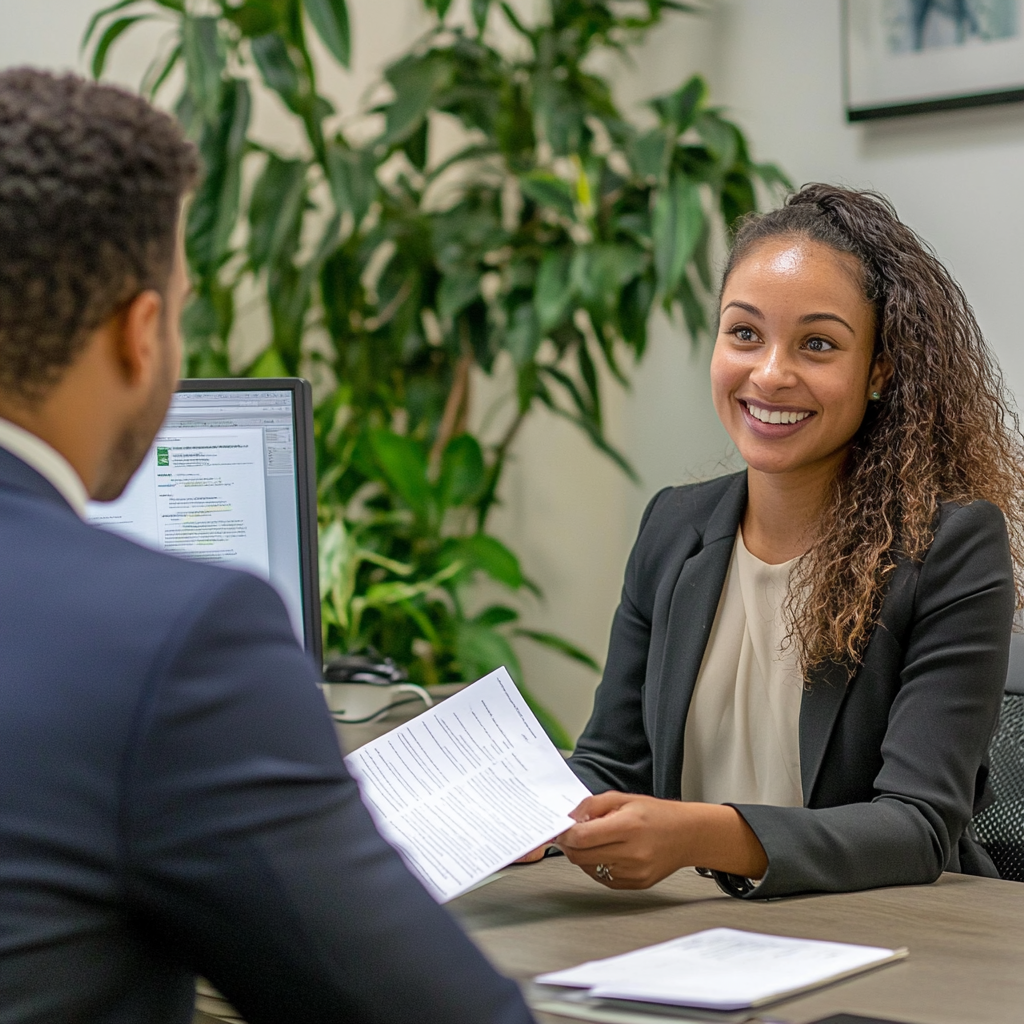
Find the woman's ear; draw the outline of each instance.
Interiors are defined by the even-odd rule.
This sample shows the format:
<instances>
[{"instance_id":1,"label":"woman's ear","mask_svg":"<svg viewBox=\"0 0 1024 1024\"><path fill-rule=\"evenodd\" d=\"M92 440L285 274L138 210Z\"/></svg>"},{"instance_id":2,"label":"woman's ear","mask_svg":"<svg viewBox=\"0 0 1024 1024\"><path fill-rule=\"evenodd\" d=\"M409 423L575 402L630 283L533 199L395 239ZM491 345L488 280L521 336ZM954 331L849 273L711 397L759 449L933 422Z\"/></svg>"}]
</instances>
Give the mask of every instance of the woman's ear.
<instances>
[{"instance_id":1,"label":"woman's ear","mask_svg":"<svg viewBox=\"0 0 1024 1024\"><path fill-rule=\"evenodd\" d=\"M884 354L880 354L873 361L868 383L868 393L870 397L880 396L884 394L893 376L893 368L891 363Z\"/></svg>"}]
</instances>

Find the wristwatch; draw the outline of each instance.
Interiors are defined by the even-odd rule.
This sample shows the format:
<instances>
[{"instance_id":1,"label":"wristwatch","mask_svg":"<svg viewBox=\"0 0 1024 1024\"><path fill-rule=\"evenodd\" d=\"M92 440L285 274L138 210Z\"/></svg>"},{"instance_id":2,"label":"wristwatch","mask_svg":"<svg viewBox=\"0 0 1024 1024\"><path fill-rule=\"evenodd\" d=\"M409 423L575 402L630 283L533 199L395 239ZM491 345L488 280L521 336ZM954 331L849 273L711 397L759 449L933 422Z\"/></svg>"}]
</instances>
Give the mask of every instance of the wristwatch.
<instances>
[{"instance_id":1,"label":"wristwatch","mask_svg":"<svg viewBox=\"0 0 1024 1024\"><path fill-rule=\"evenodd\" d=\"M713 870L712 875L721 890L728 895L741 898L753 892L761 882L747 877Z\"/></svg>"}]
</instances>

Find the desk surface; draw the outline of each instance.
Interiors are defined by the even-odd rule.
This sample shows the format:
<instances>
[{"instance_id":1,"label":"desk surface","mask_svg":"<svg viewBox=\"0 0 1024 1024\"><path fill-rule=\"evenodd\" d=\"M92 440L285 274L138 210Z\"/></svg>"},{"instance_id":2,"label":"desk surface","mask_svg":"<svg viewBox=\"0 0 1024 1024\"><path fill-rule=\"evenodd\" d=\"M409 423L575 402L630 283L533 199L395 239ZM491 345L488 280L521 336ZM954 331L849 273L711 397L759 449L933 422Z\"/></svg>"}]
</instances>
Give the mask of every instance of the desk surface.
<instances>
[{"instance_id":1,"label":"desk surface","mask_svg":"<svg viewBox=\"0 0 1024 1024\"><path fill-rule=\"evenodd\" d=\"M776 934L910 949L909 959L770 1008L770 1015L801 1024L841 1011L890 1018L921 1024L1020 1024L1024 1019L1024 884L945 873L934 885L748 903L721 894L713 881L687 869L644 892L611 891L599 885L561 857L511 869L499 879L454 901L449 906L500 970L519 980L711 927L724 926ZM547 1024L565 1024L565 1018L538 1015Z\"/></svg>"}]
</instances>

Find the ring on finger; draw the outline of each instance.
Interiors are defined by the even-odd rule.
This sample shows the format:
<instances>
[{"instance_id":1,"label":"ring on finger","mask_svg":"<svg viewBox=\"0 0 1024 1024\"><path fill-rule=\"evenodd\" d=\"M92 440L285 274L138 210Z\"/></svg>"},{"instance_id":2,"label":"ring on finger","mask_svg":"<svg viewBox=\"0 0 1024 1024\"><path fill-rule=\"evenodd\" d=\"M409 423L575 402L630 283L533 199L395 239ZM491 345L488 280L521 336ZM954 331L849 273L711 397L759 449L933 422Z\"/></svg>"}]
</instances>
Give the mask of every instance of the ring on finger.
<instances>
[{"instance_id":1,"label":"ring on finger","mask_svg":"<svg viewBox=\"0 0 1024 1024\"><path fill-rule=\"evenodd\" d=\"M603 881L613 881L614 879L609 867L602 863L596 866L595 871L595 876Z\"/></svg>"}]
</instances>

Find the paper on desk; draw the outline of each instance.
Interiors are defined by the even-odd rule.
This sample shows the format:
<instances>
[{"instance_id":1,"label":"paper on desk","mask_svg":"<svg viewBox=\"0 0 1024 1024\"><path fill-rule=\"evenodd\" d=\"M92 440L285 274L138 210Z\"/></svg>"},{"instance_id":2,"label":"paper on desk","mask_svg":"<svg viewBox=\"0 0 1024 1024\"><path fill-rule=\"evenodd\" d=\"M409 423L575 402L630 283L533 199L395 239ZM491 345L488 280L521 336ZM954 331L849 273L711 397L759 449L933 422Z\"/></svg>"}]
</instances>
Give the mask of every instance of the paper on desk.
<instances>
[{"instance_id":1,"label":"paper on desk","mask_svg":"<svg viewBox=\"0 0 1024 1024\"><path fill-rule=\"evenodd\" d=\"M625 1001L595 999L583 990L534 985L526 990L527 1002L533 1010L553 1015L600 1024L744 1024L755 1020L762 1024L783 1024L757 1015L759 1011L749 1008L738 1011L723 1011Z\"/></svg>"},{"instance_id":2,"label":"paper on desk","mask_svg":"<svg viewBox=\"0 0 1024 1024\"><path fill-rule=\"evenodd\" d=\"M438 902L450 900L500 868L551 839L573 824L568 813L590 794L565 763L526 704L505 668L499 668L454 696L349 755L345 763L360 785L362 797L382 834L397 850Z\"/></svg>"},{"instance_id":3,"label":"paper on desk","mask_svg":"<svg viewBox=\"0 0 1024 1024\"><path fill-rule=\"evenodd\" d=\"M537 984L587 989L590 998L615 999L722 1010L752 1008L906 956L907 951L759 934L718 927L618 956L539 976Z\"/></svg>"}]
</instances>

